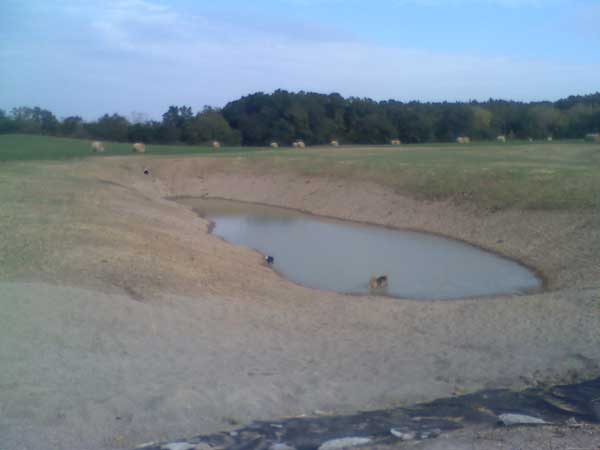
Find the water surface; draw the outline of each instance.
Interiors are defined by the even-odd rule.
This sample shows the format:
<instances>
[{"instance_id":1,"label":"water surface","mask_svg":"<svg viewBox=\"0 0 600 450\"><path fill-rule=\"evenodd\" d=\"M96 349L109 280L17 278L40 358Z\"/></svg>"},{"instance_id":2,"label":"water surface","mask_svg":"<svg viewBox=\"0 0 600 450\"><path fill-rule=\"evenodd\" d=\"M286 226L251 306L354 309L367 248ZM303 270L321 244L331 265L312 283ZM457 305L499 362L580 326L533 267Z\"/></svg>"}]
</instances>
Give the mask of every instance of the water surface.
<instances>
[{"instance_id":1,"label":"water surface","mask_svg":"<svg viewBox=\"0 0 600 450\"><path fill-rule=\"evenodd\" d=\"M425 233L389 229L384 227L324 218L287 209L216 199L182 198L178 201L194 208L197 213L214 222L213 233L236 245L244 245L276 258L272 268L288 279L308 287L353 294L370 294L369 281L372 275L388 275L388 288L378 294L417 299L452 299L465 297L523 293L540 287L540 281L531 270L513 261L464 243Z\"/></svg>"}]
</instances>

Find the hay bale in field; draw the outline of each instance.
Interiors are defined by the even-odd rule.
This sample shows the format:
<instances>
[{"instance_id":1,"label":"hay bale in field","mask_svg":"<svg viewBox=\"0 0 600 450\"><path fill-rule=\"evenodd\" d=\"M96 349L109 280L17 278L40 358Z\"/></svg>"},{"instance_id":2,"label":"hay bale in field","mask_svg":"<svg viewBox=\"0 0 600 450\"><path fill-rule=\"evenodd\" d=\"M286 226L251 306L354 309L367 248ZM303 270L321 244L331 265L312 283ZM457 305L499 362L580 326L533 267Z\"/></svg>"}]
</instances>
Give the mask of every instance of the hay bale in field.
<instances>
[{"instance_id":1,"label":"hay bale in field","mask_svg":"<svg viewBox=\"0 0 600 450\"><path fill-rule=\"evenodd\" d=\"M91 147L93 152L104 152L105 150L104 146L103 146L102 142L98 141L95 141L91 143Z\"/></svg>"},{"instance_id":2,"label":"hay bale in field","mask_svg":"<svg viewBox=\"0 0 600 450\"><path fill-rule=\"evenodd\" d=\"M469 144L471 141L469 137L465 136L461 136L457 138L456 142L459 144Z\"/></svg>"},{"instance_id":3,"label":"hay bale in field","mask_svg":"<svg viewBox=\"0 0 600 450\"><path fill-rule=\"evenodd\" d=\"M273 148L279 148L279 144L276 142L274 141L270 143L270 147Z\"/></svg>"},{"instance_id":4,"label":"hay bale in field","mask_svg":"<svg viewBox=\"0 0 600 450\"><path fill-rule=\"evenodd\" d=\"M136 153L144 153L145 151L145 146L143 143L137 142L132 145L132 151Z\"/></svg>"},{"instance_id":5,"label":"hay bale in field","mask_svg":"<svg viewBox=\"0 0 600 450\"><path fill-rule=\"evenodd\" d=\"M390 142L391 145L401 145L401 140L397 139L392 139Z\"/></svg>"},{"instance_id":6,"label":"hay bale in field","mask_svg":"<svg viewBox=\"0 0 600 450\"><path fill-rule=\"evenodd\" d=\"M295 142L293 144L294 149L295 148L306 148L306 147L305 143L301 140L299 140Z\"/></svg>"},{"instance_id":7,"label":"hay bale in field","mask_svg":"<svg viewBox=\"0 0 600 450\"><path fill-rule=\"evenodd\" d=\"M496 140L499 142L506 143L507 140L505 135L500 135L498 136L497 136Z\"/></svg>"},{"instance_id":8,"label":"hay bale in field","mask_svg":"<svg viewBox=\"0 0 600 450\"><path fill-rule=\"evenodd\" d=\"M337 147L339 146L339 142L336 140L332 140L330 143L331 146Z\"/></svg>"},{"instance_id":9,"label":"hay bale in field","mask_svg":"<svg viewBox=\"0 0 600 450\"><path fill-rule=\"evenodd\" d=\"M213 141L211 144L212 147L216 149L221 147L221 145L219 141Z\"/></svg>"},{"instance_id":10,"label":"hay bale in field","mask_svg":"<svg viewBox=\"0 0 600 450\"><path fill-rule=\"evenodd\" d=\"M552 136L548 136L547 139L548 142L552 142L553 141L553 137Z\"/></svg>"}]
</instances>

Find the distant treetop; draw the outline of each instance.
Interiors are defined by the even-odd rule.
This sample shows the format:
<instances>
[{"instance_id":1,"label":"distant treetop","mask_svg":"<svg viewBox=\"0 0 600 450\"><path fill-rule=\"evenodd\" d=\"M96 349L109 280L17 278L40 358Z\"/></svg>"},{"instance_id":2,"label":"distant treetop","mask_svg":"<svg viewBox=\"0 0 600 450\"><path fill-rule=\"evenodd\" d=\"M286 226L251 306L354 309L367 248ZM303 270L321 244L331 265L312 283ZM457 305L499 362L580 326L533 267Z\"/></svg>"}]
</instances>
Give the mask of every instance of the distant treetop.
<instances>
[{"instance_id":1,"label":"distant treetop","mask_svg":"<svg viewBox=\"0 0 600 450\"><path fill-rule=\"evenodd\" d=\"M492 99L482 102L402 102L394 100L376 101L368 98L342 97L339 93L323 94L301 91L296 93L278 89L272 93L256 92L229 103L222 109L205 106L195 115L191 106L170 106L160 121L144 120L144 115L138 112L132 121L118 114L105 114L96 121L86 122L77 115L58 120L51 111L36 107L21 107L13 109L8 113L0 109L0 134L13 132L67 136L116 141L201 144L216 141L229 145L269 145L272 141L287 146L299 140L311 145L338 142L348 144L384 144L393 139L406 143L429 142L454 142L459 137L467 136L475 140L495 140L499 135L511 139L582 138L588 134L600 132L600 93L573 96L553 102L522 102Z\"/></svg>"}]
</instances>

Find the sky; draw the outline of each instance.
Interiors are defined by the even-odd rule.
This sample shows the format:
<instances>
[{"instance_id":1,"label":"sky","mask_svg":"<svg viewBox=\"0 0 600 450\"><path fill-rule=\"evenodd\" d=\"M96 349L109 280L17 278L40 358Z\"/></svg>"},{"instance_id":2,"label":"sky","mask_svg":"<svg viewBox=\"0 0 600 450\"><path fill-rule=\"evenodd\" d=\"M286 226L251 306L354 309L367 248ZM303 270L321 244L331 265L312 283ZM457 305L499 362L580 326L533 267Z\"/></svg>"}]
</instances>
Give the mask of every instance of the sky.
<instances>
[{"instance_id":1,"label":"sky","mask_svg":"<svg viewBox=\"0 0 600 450\"><path fill-rule=\"evenodd\" d=\"M136 112L151 118L159 118L169 105L189 105L196 111L207 105L219 107L240 97L257 91L270 92L276 89L315 91L384 100L459 101L498 98L527 101L554 100L571 95L600 91L600 0L182 0L0 0L0 108L7 110L17 106L41 106L62 117L76 114L92 120L105 113L119 113L129 117Z\"/></svg>"}]
</instances>

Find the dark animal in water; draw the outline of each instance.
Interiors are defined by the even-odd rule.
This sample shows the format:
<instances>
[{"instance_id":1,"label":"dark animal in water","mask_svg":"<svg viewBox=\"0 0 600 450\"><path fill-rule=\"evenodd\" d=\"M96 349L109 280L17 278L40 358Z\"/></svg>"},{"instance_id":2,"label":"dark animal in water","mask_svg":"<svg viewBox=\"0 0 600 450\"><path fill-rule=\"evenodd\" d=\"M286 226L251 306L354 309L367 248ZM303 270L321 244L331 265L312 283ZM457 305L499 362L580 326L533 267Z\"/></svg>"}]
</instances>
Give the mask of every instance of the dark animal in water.
<instances>
[{"instance_id":1,"label":"dark animal in water","mask_svg":"<svg viewBox=\"0 0 600 450\"><path fill-rule=\"evenodd\" d=\"M384 275L380 276L372 276L370 280L370 288L373 289L379 289L386 288L388 285L388 280L387 275Z\"/></svg>"},{"instance_id":2,"label":"dark animal in water","mask_svg":"<svg viewBox=\"0 0 600 450\"><path fill-rule=\"evenodd\" d=\"M266 257L265 255L265 260L267 264L272 265L274 262L274 257L269 255L267 255Z\"/></svg>"}]
</instances>

